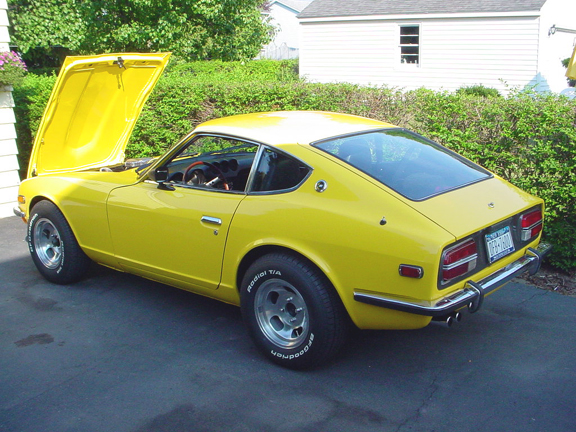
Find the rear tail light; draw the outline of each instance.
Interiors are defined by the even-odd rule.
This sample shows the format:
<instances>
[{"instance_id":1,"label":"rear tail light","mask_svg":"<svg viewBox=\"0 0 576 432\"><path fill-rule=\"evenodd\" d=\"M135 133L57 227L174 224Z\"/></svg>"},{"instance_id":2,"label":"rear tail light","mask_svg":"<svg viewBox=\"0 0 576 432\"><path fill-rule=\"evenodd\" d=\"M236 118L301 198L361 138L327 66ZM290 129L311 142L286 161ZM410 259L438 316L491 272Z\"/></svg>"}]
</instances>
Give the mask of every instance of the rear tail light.
<instances>
[{"instance_id":1,"label":"rear tail light","mask_svg":"<svg viewBox=\"0 0 576 432\"><path fill-rule=\"evenodd\" d=\"M442 282L445 283L453 279L463 275L475 269L476 267L478 255L476 243L472 238L445 250L442 256Z\"/></svg>"},{"instance_id":2,"label":"rear tail light","mask_svg":"<svg viewBox=\"0 0 576 432\"><path fill-rule=\"evenodd\" d=\"M542 211L538 209L522 215L520 218L521 234L521 241L527 241L536 236L541 232L543 227L542 222Z\"/></svg>"}]
</instances>

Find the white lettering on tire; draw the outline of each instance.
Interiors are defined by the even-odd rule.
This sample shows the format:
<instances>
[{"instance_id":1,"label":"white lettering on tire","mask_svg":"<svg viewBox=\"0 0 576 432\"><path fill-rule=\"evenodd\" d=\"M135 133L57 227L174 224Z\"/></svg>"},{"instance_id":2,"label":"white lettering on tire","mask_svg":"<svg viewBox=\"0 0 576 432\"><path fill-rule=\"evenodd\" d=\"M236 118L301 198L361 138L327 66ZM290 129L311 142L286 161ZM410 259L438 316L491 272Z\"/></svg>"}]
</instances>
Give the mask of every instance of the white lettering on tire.
<instances>
[{"instance_id":1,"label":"white lettering on tire","mask_svg":"<svg viewBox=\"0 0 576 432\"><path fill-rule=\"evenodd\" d=\"M33 243L32 236L32 228L34 224L34 221L38 218L38 214L36 213L35 213L30 220L28 226L28 244L30 252L30 253L34 253Z\"/></svg>"},{"instance_id":2,"label":"white lettering on tire","mask_svg":"<svg viewBox=\"0 0 576 432\"><path fill-rule=\"evenodd\" d=\"M314 334L312 333L311 332L309 341L307 344L303 349L298 352L294 354L288 354L290 355L279 353L273 350L270 351L272 355L282 359L291 360L295 359L305 354L309 350L311 345L312 345L314 338Z\"/></svg>"},{"instance_id":3,"label":"white lettering on tire","mask_svg":"<svg viewBox=\"0 0 576 432\"><path fill-rule=\"evenodd\" d=\"M272 270L266 270L257 274L252 280L249 284L247 288L247 292L250 293L256 282L263 277L269 274L272 275L277 275L281 276L282 274L280 271L271 269Z\"/></svg>"}]
</instances>

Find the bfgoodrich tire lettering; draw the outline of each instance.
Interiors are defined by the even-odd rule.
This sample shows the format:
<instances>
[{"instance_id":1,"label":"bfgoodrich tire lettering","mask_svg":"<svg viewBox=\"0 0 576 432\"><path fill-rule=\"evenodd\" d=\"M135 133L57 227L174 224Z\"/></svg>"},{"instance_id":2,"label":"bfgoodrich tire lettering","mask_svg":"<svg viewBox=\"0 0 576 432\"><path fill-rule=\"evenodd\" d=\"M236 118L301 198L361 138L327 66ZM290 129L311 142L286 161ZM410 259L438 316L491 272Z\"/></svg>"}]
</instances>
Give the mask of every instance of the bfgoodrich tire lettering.
<instances>
[{"instance_id":1,"label":"bfgoodrich tire lettering","mask_svg":"<svg viewBox=\"0 0 576 432\"><path fill-rule=\"evenodd\" d=\"M59 284L67 284L75 282L83 277L89 266L90 260L81 249L69 225L60 210L51 201L41 201L32 208L28 224L28 245L34 263L41 274L51 282Z\"/></svg>"},{"instance_id":2,"label":"bfgoodrich tire lettering","mask_svg":"<svg viewBox=\"0 0 576 432\"><path fill-rule=\"evenodd\" d=\"M345 341L348 322L345 311L337 294L324 275L308 262L298 257L280 253L275 253L260 258L249 268L243 279L241 289L241 303L243 317L253 340L260 350L271 360L285 367L299 369L315 367L335 356Z\"/></svg>"}]
</instances>

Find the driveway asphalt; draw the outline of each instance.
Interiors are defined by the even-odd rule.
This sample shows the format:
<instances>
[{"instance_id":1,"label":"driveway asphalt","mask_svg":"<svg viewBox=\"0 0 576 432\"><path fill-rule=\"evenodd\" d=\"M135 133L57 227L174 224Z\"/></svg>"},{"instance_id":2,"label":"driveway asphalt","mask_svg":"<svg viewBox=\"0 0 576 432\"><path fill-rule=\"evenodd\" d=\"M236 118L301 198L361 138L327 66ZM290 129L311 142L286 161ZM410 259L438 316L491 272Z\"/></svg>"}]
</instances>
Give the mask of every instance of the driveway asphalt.
<instances>
[{"instance_id":1,"label":"driveway asphalt","mask_svg":"<svg viewBox=\"0 0 576 432\"><path fill-rule=\"evenodd\" d=\"M50 285L37 273L24 242L25 226L17 217L0 219L0 432L111 431L115 432L302 431L375 431L574 432L576 428L576 300L514 281L485 300L482 311L465 315L463 321L450 329L439 324L415 331L357 331L341 357L334 363L313 372L297 372L279 368L260 357L243 328L239 309L180 290L94 265L89 278L73 286Z\"/></svg>"}]
</instances>

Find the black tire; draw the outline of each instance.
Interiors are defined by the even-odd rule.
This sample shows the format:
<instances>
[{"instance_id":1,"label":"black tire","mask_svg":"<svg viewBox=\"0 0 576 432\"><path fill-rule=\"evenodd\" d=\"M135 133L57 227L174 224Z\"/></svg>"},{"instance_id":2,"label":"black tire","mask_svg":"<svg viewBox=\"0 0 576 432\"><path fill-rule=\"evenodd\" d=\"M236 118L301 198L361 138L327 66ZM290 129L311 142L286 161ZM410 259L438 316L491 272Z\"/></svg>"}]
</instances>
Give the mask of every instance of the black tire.
<instances>
[{"instance_id":1,"label":"black tire","mask_svg":"<svg viewBox=\"0 0 576 432\"><path fill-rule=\"evenodd\" d=\"M293 369L306 369L315 367L327 362L336 355L345 342L349 320L340 299L327 278L312 265L299 257L281 253L273 253L260 258L250 266L243 279L241 287L241 304L243 319L256 346L272 361L282 366Z\"/></svg>"},{"instance_id":2,"label":"black tire","mask_svg":"<svg viewBox=\"0 0 576 432\"><path fill-rule=\"evenodd\" d=\"M90 264L90 260L81 249L70 227L62 213L52 202L44 200L34 205L30 213L27 236L29 249L34 263L44 278L51 282L58 284L69 284L80 280L86 273Z\"/></svg>"}]
</instances>

